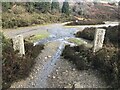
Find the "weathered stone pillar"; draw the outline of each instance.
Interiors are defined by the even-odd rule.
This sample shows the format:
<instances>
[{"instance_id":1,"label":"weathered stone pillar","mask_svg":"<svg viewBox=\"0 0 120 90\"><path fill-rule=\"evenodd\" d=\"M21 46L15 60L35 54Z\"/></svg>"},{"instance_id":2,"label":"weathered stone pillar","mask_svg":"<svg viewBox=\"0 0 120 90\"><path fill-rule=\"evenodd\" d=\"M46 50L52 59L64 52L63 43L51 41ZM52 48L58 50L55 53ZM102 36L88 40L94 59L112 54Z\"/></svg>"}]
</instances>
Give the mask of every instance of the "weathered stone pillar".
<instances>
[{"instance_id":1,"label":"weathered stone pillar","mask_svg":"<svg viewBox=\"0 0 120 90\"><path fill-rule=\"evenodd\" d=\"M104 39L105 33L106 30L104 29L96 29L96 30L95 34L94 39L93 52L96 52L100 50L101 49L102 49Z\"/></svg>"},{"instance_id":2,"label":"weathered stone pillar","mask_svg":"<svg viewBox=\"0 0 120 90\"><path fill-rule=\"evenodd\" d=\"M22 35L17 35L17 36L13 38L13 47L15 51L18 50L20 55L24 55L25 53L24 44L24 40Z\"/></svg>"}]
</instances>

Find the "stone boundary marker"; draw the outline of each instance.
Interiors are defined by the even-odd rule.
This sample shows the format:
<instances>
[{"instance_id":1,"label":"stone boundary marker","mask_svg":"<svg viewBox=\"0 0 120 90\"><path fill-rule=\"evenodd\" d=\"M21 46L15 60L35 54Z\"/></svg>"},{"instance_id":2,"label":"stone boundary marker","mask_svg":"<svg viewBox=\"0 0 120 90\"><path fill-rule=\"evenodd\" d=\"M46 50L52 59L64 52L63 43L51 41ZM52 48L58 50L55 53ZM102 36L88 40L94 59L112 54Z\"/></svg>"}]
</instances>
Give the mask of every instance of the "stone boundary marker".
<instances>
[{"instance_id":1,"label":"stone boundary marker","mask_svg":"<svg viewBox=\"0 0 120 90\"><path fill-rule=\"evenodd\" d=\"M94 38L93 51L94 52L96 52L100 50L100 48L101 50L103 45L105 33L106 30L104 29L96 29L95 35Z\"/></svg>"},{"instance_id":2,"label":"stone boundary marker","mask_svg":"<svg viewBox=\"0 0 120 90\"><path fill-rule=\"evenodd\" d=\"M13 41L13 47L15 51L18 50L20 55L25 55L24 40L22 35L18 35L16 36L12 39Z\"/></svg>"}]
</instances>

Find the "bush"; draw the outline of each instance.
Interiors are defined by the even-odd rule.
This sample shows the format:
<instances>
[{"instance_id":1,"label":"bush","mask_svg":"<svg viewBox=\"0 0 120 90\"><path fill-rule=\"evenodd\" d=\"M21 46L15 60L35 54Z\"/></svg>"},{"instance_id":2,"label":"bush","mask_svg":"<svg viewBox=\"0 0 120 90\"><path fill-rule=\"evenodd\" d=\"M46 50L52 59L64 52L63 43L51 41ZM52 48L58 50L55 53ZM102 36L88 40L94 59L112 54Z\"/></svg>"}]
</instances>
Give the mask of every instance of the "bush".
<instances>
[{"instance_id":1,"label":"bush","mask_svg":"<svg viewBox=\"0 0 120 90\"><path fill-rule=\"evenodd\" d=\"M119 31L120 33L120 25L112 27L110 27L106 28L105 42L110 42L115 44L119 44L118 43L120 40L119 35L120 35ZM118 40L119 40L119 41L118 42Z\"/></svg>"},{"instance_id":2,"label":"bush","mask_svg":"<svg viewBox=\"0 0 120 90\"><path fill-rule=\"evenodd\" d=\"M17 5L19 6L15 6L15 7L11 9L11 12L15 14L21 14L26 12L26 10L23 6Z\"/></svg>"},{"instance_id":3,"label":"bush","mask_svg":"<svg viewBox=\"0 0 120 90\"><path fill-rule=\"evenodd\" d=\"M75 35L76 37L80 37L85 39L92 40L90 41L94 40L94 36L96 28L92 28L94 27L90 28L85 28L81 33L81 31L76 33Z\"/></svg>"},{"instance_id":4,"label":"bush","mask_svg":"<svg viewBox=\"0 0 120 90\"><path fill-rule=\"evenodd\" d=\"M106 82L110 85L115 88L118 87L120 87L118 82L120 79L118 76L119 76L118 71L119 69L120 71L120 68L118 67L120 64L118 66L118 62L120 62L120 60L118 58L118 53L117 48L112 49L110 48L103 48L103 49L96 53L92 59L92 64L94 67L96 69L102 73L100 74L104 74L104 78Z\"/></svg>"},{"instance_id":5,"label":"bush","mask_svg":"<svg viewBox=\"0 0 120 90\"><path fill-rule=\"evenodd\" d=\"M89 51L90 53L89 49L88 49L82 45L80 46L73 47L67 46L65 46L65 48L62 54L64 57L65 58L73 62L79 70L83 70L88 69L88 68L90 65L88 61L88 59L87 55L90 55ZM87 51L89 52L84 52Z\"/></svg>"},{"instance_id":6,"label":"bush","mask_svg":"<svg viewBox=\"0 0 120 90\"><path fill-rule=\"evenodd\" d=\"M114 68L115 70L114 64L118 63L117 62L116 60L118 59L113 59L114 55L118 55L117 54L115 49L104 48L102 49L98 52L96 53L92 59L92 63L95 69L97 69L102 73L107 74L107 78L110 78L107 80L109 83L109 79L112 81L114 78Z\"/></svg>"}]
</instances>

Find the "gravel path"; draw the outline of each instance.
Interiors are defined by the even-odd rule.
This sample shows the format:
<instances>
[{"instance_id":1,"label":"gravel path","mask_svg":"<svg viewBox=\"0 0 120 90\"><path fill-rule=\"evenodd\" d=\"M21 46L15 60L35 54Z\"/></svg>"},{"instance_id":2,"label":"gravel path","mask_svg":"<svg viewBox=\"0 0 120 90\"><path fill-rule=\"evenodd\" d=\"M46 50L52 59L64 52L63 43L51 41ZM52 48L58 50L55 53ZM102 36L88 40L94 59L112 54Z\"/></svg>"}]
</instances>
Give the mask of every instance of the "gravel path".
<instances>
[{"instance_id":1,"label":"gravel path","mask_svg":"<svg viewBox=\"0 0 120 90\"><path fill-rule=\"evenodd\" d=\"M61 58L56 64L56 65L52 73L50 74L48 79L47 80L48 86L46 87L53 88L71 88L75 86L75 88L106 88L108 87L104 81L99 77L99 73L96 71L90 70L86 70L80 71L75 68L75 65L74 65L66 60Z\"/></svg>"},{"instance_id":2,"label":"gravel path","mask_svg":"<svg viewBox=\"0 0 120 90\"><path fill-rule=\"evenodd\" d=\"M58 49L60 45L60 42L51 42L53 43L49 43L45 45L45 48L40 55L36 58L36 62L35 66L33 70L29 76L29 77L24 80L19 81L12 84L11 87L12 88L45 88L46 86L46 82L47 76L44 74L50 73L48 69L50 67L51 63L52 56L54 56L54 55ZM48 67L45 66L49 65L48 66ZM55 65L51 66L54 67L54 66ZM47 71L49 72L46 72Z\"/></svg>"}]
</instances>

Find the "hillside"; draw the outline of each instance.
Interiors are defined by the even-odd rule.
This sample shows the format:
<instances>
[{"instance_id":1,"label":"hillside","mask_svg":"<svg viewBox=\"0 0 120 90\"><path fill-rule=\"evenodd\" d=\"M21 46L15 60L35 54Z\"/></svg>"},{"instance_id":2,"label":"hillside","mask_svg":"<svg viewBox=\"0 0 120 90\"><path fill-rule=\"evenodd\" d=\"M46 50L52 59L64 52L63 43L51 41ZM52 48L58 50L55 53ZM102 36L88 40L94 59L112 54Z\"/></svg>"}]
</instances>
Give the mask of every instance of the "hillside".
<instances>
[{"instance_id":1,"label":"hillside","mask_svg":"<svg viewBox=\"0 0 120 90\"><path fill-rule=\"evenodd\" d=\"M80 16L84 16L88 18L94 18L108 20L112 20L116 19L117 20L119 16L118 13L118 6L117 5L113 3L114 4L106 3L102 3L88 2L85 3L85 2L81 3L75 3L73 7L73 14Z\"/></svg>"},{"instance_id":2,"label":"hillside","mask_svg":"<svg viewBox=\"0 0 120 90\"><path fill-rule=\"evenodd\" d=\"M106 21L109 20L116 20L120 19L119 11L118 6L114 3L105 3L89 2L85 1L81 2L75 2L75 0L73 4L73 2L68 2L69 6L68 4L69 7L64 7L68 9L68 14L67 14L62 11L66 10L61 8L63 8L63 2L56 2L52 4L53 3L47 2L12 2L7 2L2 3L2 27L5 28L13 28L29 26L41 24L54 23L60 22L64 22L73 20L73 17L70 16L76 16L85 18L90 19L97 19ZM53 7L55 8L52 8Z\"/></svg>"},{"instance_id":3,"label":"hillside","mask_svg":"<svg viewBox=\"0 0 120 90\"><path fill-rule=\"evenodd\" d=\"M52 4L48 2L6 2L2 3L2 27L6 29L7 28L14 28L23 27L35 25L42 24L55 23L60 22L64 22L70 20L70 17L69 16L65 14L60 12L60 8L58 5L57 8L54 4L53 8L54 7L52 10ZM59 3L58 4L59 6Z\"/></svg>"}]
</instances>

